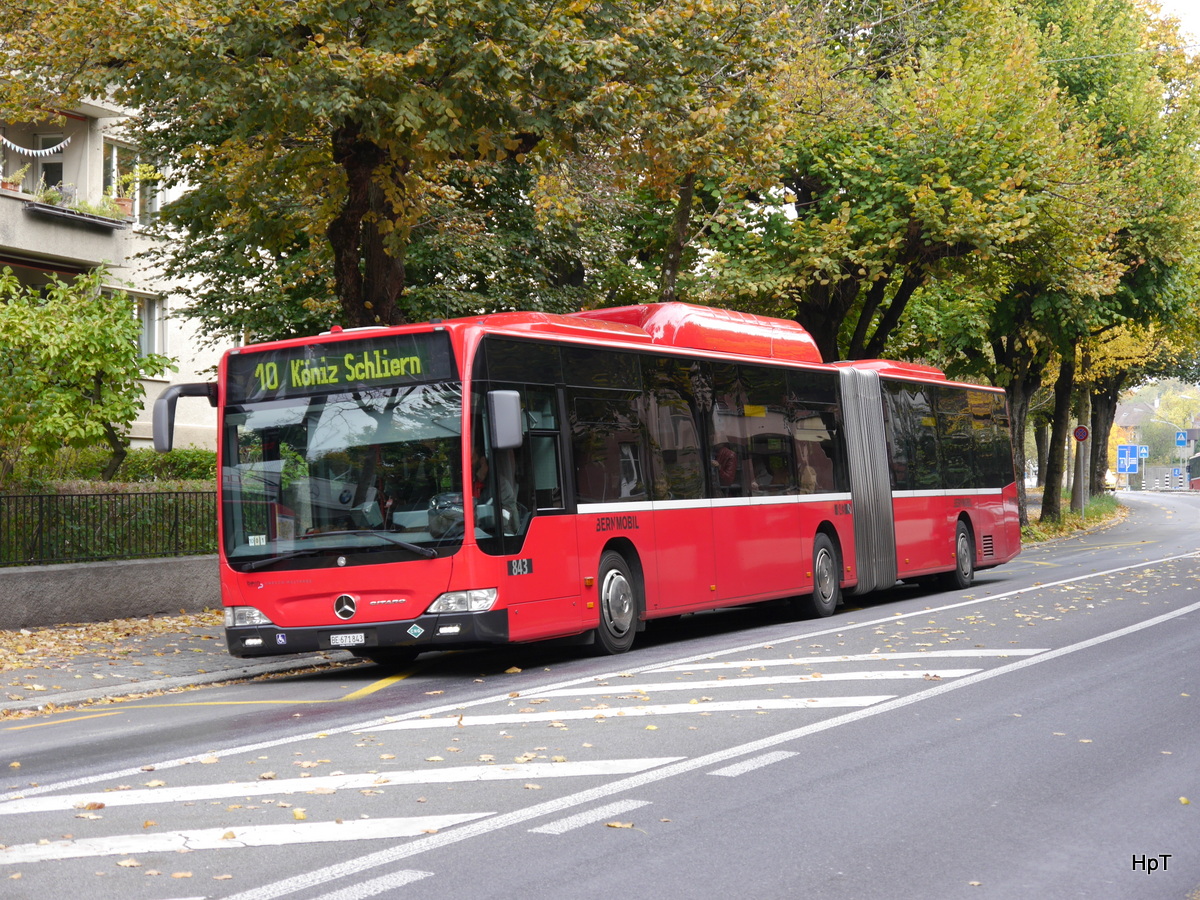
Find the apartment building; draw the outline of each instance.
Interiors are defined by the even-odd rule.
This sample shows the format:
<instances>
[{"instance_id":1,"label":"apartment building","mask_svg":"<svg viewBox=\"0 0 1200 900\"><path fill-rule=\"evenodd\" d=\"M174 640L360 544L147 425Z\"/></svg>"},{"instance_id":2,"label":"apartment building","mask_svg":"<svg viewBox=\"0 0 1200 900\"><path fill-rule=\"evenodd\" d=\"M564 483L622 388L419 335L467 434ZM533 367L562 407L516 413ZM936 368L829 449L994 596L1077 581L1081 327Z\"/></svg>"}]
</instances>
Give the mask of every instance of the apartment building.
<instances>
[{"instance_id":1,"label":"apartment building","mask_svg":"<svg viewBox=\"0 0 1200 900\"><path fill-rule=\"evenodd\" d=\"M143 352L159 352L172 358L178 370L160 378L145 380L145 405L130 431L134 447L151 445L151 414L154 399L171 383L209 380L220 353L201 344L196 327L172 308L170 279L138 256L151 245L144 226L153 218L162 199L152 183L129 183L128 174L137 171L137 148L122 136L122 111L92 102L62 112L61 122L0 123L0 169L5 183L0 184L0 267L9 266L23 283L34 286L46 283L54 275L66 280L103 264L107 269L109 286L129 293L136 300ZM215 416L205 403L180 403L175 445L215 448ZM116 185L130 195L125 211L106 200ZM13 174L21 174L18 184L6 183Z\"/></svg>"}]
</instances>

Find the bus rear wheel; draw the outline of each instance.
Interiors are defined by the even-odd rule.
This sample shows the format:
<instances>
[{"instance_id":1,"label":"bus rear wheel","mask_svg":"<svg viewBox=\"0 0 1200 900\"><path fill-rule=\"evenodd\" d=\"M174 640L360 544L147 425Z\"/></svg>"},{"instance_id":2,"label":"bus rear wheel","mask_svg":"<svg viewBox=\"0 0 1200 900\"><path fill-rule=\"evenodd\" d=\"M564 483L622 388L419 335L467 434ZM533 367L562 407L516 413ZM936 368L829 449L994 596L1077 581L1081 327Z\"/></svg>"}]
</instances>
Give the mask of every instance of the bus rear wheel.
<instances>
[{"instance_id":1,"label":"bus rear wheel","mask_svg":"<svg viewBox=\"0 0 1200 900\"><path fill-rule=\"evenodd\" d=\"M960 520L957 524L955 542L955 566L953 570L942 575L942 585L948 589L964 589L973 585L974 577L975 549L970 530L964 521Z\"/></svg>"},{"instance_id":2,"label":"bus rear wheel","mask_svg":"<svg viewBox=\"0 0 1200 900\"><path fill-rule=\"evenodd\" d=\"M596 634L596 644L605 654L619 654L629 650L634 640L639 606L639 593L636 580L623 556L615 551L606 551L601 558L599 569L599 582L600 619Z\"/></svg>"},{"instance_id":3,"label":"bus rear wheel","mask_svg":"<svg viewBox=\"0 0 1200 900\"><path fill-rule=\"evenodd\" d=\"M832 540L825 533L818 533L813 540L813 590L811 594L795 598L795 606L798 612L809 617L827 617L832 615L841 601L840 579L841 567L839 554Z\"/></svg>"}]
</instances>

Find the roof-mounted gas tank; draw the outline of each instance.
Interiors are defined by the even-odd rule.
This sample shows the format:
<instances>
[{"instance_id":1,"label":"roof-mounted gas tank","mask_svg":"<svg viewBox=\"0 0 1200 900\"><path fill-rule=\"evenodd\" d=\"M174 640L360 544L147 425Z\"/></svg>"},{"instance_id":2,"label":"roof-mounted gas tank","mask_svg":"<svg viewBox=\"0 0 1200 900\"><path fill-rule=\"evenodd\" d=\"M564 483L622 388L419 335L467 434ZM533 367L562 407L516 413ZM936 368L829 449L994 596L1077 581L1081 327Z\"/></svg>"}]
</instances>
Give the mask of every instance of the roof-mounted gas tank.
<instances>
[{"instance_id":1,"label":"roof-mounted gas tank","mask_svg":"<svg viewBox=\"0 0 1200 900\"><path fill-rule=\"evenodd\" d=\"M579 317L633 325L643 329L656 344L790 361L817 363L822 362L816 343L804 328L793 321L677 302L669 302L593 310L571 314Z\"/></svg>"}]
</instances>

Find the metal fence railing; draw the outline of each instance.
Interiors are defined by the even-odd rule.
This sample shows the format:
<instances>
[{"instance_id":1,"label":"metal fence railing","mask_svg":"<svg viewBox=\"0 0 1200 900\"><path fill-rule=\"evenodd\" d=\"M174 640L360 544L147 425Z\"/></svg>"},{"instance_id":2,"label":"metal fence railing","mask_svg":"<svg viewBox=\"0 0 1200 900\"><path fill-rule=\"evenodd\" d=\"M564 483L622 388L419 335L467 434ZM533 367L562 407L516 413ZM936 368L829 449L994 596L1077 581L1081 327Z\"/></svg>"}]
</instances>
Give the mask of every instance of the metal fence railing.
<instances>
[{"instance_id":1,"label":"metal fence railing","mask_svg":"<svg viewBox=\"0 0 1200 900\"><path fill-rule=\"evenodd\" d=\"M216 553L216 497L212 492L149 493L44 495L0 495L0 566L31 565Z\"/></svg>"}]
</instances>

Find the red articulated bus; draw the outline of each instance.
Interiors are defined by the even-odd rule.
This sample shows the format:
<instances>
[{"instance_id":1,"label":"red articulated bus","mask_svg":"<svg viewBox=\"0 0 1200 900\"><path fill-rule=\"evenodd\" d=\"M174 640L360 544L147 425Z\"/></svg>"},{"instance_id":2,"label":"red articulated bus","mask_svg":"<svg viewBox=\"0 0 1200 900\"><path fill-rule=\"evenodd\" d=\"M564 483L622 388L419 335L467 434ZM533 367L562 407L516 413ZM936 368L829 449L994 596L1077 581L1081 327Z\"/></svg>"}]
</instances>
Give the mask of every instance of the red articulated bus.
<instances>
[{"instance_id":1,"label":"red articulated bus","mask_svg":"<svg viewBox=\"0 0 1200 900\"><path fill-rule=\"evenodd\" d=\"M231 350L223 357L217 383L173 386L155 403L155 445L169 449L177 397L207 395L219 411L219 570L229 650L240 658L342 647L375 661L400 662L426 651L590 634L602 652L626 652L649 619L788 597L807 615L830 616L842 598L923 578L968 587L976 570L1002 564L1020 552L1017 499L1005 398L1000 390L951 382L931 367L881 361L824 364L810 336L796 323L675 302L559 315L515 312L392 328L358 329Z\"/></svg>"}]
</instances>

